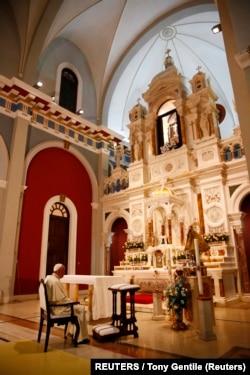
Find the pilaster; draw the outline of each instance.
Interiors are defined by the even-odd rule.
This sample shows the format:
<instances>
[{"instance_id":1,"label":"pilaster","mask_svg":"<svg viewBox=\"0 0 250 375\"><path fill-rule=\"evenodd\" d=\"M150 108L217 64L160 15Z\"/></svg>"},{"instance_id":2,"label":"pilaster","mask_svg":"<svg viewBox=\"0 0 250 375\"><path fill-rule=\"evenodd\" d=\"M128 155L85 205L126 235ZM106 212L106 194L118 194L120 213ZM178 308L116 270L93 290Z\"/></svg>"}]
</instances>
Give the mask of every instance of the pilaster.
<instances>
[{"instance_id":1,"label":"pilaster","mask_svg":"<svg viewBox=\"0 0 250 375\"><path fill-rule=\"evenodd\" d=\"M13 296L14 276L16 271L17 251L16 247L18 243L18 236L19 216L21 212L22 196L22 184L25 155L26 143L29 123L29 119L24 117L20 114L17 114L17 116L14 120L14 124L10 154L11 155L9 165L8 172L7 185L3 195L3 202L1 215L2 219L0 226L0 251L1 259L5 259L0 265L0 281L1 289L0 302L7 302Z\"/></svg>"}]
</instances>

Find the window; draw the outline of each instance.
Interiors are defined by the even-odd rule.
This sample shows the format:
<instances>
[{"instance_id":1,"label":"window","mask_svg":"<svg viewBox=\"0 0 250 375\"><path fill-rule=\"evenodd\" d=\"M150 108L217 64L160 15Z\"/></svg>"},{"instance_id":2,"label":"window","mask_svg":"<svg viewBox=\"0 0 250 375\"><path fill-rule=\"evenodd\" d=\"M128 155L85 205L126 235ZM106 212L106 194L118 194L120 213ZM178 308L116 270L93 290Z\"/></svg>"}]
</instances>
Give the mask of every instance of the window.
<instances>
[{"instance_id":1,"label":"window","mask_svg":"<svg viewBox=\"0 0 250 375\"><path fill-rule=\"evenodd\" d=\"M67 208L62 204L58 202L53 204L50 210L50 214L56 216L64 217L68 217L69 215Z\"/></svg>"},{"instance_id":2,"label":"window","mask_svg":"<svg viewBox=\"0 0 250 375\"><path fill-rule=\"evenodd\" d=\"M237 158L241 158L242 156L242 152L240 144L234 144L234 152L233 150L234 154L234 157Z\"/></svg>"},{"instance_id":3,"label":"window","mask_svg":"<svg viewBox=\"0 0 250 375\"><path fill-rule=\"evenodd\" d=\"M73 71L67 68L62 69L61 78L61 82L59 100L59 105L66 109L67 109L72 112L76 113L77 108L77 102L78 80L76 75L75 75Z\"/></svg>"}]
</instances>

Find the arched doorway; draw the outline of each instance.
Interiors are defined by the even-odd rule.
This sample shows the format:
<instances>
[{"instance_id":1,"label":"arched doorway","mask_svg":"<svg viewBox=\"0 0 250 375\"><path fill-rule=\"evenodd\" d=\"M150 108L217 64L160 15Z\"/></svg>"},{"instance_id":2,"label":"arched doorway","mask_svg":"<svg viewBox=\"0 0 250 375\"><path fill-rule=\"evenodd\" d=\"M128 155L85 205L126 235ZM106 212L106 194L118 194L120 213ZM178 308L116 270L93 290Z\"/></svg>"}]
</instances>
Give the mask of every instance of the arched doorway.
<instances>
[{"instance_id":1,"label":"arched doorway","mask_svg":"<svg viewBox=\"0 0 250 375\"><path fill-rule=\"evenodd\" d=\"M65 265L67 274L68 254L69 232L69 221L70 217L69 212L65 205L64 206L61 202L57 202L52 205L50 212L49 223L48 240L47 255L46 274L51 274L53 271L53 266L57 263L61 263Z\"/></svg>"},{"instance_id":2,"label":"arched doorway","mask_svg":"<svg viewBox=\"0 0 250 375\"><path fill-rule=\"evenodd\" d=\"M248 194L243 200L240 206L240 211L244 212L245 213L243 229L243 236L245 251L247 261L248 271L249 273L250 267L250 194Z\"/></svg>"},{"instance_id":3,"label":"arched doorway","mask_svg":"<svg viewBox=\"0 0 250 375\"><path fill-rule=\"evenodd\" d=\"M116 266L120 264L118 263L124 259L124 254L125 250L123 246L127 239L127 235L125 231L126 228L127 230L127 225L126 221L122 218L119 218L114 221L112 225L111 232L114 233L112 237L112 243L110 247L110 273L112 276L112 271L114 270L114 266Z\"/></svg>"}]
</instances>

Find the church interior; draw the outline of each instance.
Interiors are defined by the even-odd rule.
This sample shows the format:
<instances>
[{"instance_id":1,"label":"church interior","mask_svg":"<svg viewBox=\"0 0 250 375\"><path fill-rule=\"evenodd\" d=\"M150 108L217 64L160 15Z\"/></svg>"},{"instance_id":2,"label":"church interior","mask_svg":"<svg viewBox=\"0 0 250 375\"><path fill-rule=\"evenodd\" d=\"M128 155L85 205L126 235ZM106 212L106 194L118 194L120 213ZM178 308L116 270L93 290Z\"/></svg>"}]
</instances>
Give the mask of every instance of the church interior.
<instances>
[{"instance_id":1,"label":"church interior","mask_svg":"<svg viewBox=\"0 0 250 375\"><path fill-rule=\"evenodd\" d=\"M91 344L75 348L63 339L61 328L53 328L50 343L51 348L83 359L108 358L250 358L250 170L249 95L250 89L249 2L245 0L180 0L176 1L154 0L69 0L7 0L0 3L1 60L0 65L0 347L18 340L30 340L36 342L39 317L38 281L52 272L54 264L63 263L66 268L64 282L70 295L85 305ZM112 312L114 317L114 293L110 285L121 283L136 289L135 295L126 295L125 309L131 313L129 322L137 331L127 331L114 341L98 342L93 336L94 325L110 323ZM176 275L184 275L186 289L189 297L181 319L184 328L174 329L173 311L167 307L169 287L176 281Z\"/></svg>"}]
</instances>

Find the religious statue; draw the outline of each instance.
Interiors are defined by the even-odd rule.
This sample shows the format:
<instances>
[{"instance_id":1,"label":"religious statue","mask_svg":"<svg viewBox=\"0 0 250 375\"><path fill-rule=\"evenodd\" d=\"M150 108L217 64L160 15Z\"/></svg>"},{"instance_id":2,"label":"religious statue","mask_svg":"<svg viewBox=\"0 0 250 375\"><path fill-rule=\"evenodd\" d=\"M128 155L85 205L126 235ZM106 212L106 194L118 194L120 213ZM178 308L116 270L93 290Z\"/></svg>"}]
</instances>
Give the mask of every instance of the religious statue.
<instances>
[{"instance_id":1,"label":"religious statue","mask_svg":"<svg viewBox=\"0 0 250 375\"><path fill-rule=\"evenodd\" d=\"M138 161L139 159L139 144L137 140L134 145L134 157L135 161Z\"/></svg>"},{"instance_id":2,"label":"religious statue","mask_svg":"<svg viewBox=\"0 0 250 375\"><path fill-rule=\"evenodd\" d=\"M165 69L167 69L172 66L174 65L173 60L173 59L170 55L171 50L169 48L166 52L166 55L164 63L165 67Z\"/></svg>"},{"instance_id":3,"label":"religious statue","mask_svg":"<svg viewBox=\"0 0 250 375\"><path fill-rule=\"evenodd\" d=\"M184 249L189 255L194 256L195 252L195 250L194 239L198 239L199 249L200 252L205 252L209 250L209 246L208 245L201 235L193 229L193 226L191 225L188 230L186 244Z\"/></svg>"},{"instance_id":4,"label":"religious statue","mask_svg":"<svg viewBox=\"0 0 250 375\"><path fill-rule=\"evenodd\" d=\"M203 136L203 137L207 137L210 136L210 127L209 122L207 116L207 114L206 113L202 113L200 122L200 126Z\"/></svg>"},{"instance_id":5,"label":"religious statue","mask_svg":"<svg viewBox=\"0 0 250 375\"><path fill-rule=\"evenodd\" d=\"M118 145L116 146L115 147L115 156L116 168L120 167L120 161L124 153L124 149L122 145Z\"/></svg>"}]
</instances>

